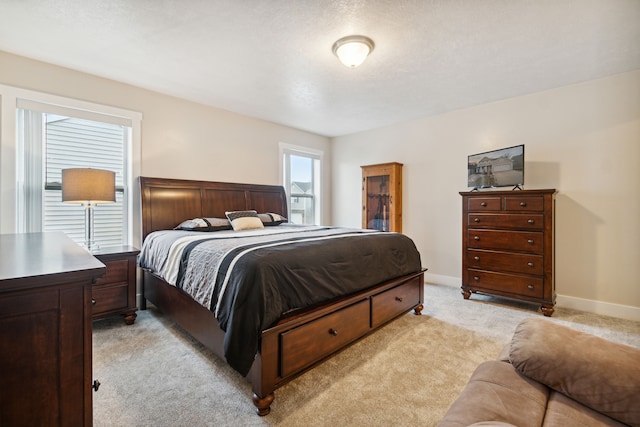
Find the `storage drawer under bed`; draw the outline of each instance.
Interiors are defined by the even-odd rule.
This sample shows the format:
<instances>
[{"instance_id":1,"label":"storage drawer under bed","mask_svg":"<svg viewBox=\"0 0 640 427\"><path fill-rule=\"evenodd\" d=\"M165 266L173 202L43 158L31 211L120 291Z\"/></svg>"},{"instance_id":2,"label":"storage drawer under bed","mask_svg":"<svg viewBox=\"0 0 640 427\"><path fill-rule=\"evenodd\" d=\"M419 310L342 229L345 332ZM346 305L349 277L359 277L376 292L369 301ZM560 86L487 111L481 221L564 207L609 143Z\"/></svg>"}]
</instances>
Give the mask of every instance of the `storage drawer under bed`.
<instances>
[{"instance_id":1,"label":"storage drawer under bed","mask_svg":"<svg viewBox=\"0 0 640 427\"><path fill-rule=\"evenodd\" d=\"M363 300L331 314L280 334L281 346L281 357L280 370L283 377L300 371L366 334L370 330L369 313L370 315L369 298Z\"/></svg>"},{"instance_id":2,"label":"storage drawer under bed","mask_svg":"<svg viewBox=\"0 0 640 427\"><path fill-rule=\"evenodd\" d=\"M403 313L405 313L420 304L420 290L421 284L419 278L415 278L405 283L378 294L371 297L371 327L375 328Z\"/></svg>"}]
</instances>

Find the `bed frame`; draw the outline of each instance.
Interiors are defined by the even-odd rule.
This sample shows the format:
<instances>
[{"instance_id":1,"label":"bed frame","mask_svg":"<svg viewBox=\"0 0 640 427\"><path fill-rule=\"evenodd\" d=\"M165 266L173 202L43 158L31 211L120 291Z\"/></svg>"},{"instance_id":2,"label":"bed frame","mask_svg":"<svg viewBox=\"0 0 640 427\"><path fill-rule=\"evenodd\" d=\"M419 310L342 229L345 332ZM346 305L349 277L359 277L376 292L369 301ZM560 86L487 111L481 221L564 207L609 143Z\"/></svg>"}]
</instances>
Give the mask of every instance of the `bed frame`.
<instances>
[{"instance_id":1,"label":"bed frame","mask_svg":"<svg viewBox=\"0 0 640 427\"><path fill-rule=\"evenodd\" d=\"M368 289L321 306L287 315L262 333L260 347L248 376L252 384L254 405L259 416L268 415L274 396L274 390L341 350L392 320L413 309L418 316L423 308L424 272L420 271L385 282ZM225 211L251 209L261 212L271 212L283 214L287 212L286 194L282 186L274 186L140 177L143 238L153 231L172 228L184 220L200 217L225 217ZM223 343L224 335L211 311L202 306L181 290L169 284L148 270L143 270L142 292L143 296L141 309L145 309L148 300L205 346L224 359Z\"/></svg>"}]
</instances>

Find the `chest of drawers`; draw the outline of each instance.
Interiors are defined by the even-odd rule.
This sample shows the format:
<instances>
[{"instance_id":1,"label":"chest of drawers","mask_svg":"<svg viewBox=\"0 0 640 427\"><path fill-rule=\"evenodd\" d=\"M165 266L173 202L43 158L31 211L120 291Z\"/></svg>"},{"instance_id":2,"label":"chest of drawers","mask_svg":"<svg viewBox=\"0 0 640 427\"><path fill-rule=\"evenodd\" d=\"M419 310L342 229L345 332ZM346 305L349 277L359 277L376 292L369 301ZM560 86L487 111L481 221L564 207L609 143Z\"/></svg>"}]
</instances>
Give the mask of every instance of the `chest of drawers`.
<instances>
[{"instance_id":1,"label":"chest of drawers","mask_svg":"<svg viewBox=\"0 0 640 427\"><path fill-rule=\"evenodd\" d=\"M463 204L463 216L462 293L464 298L468 300L472 292L479 292L523 300L540 304L544 315L549 317L553 314L555 302L554 261L554 241L555 189L538 190L469 192L461 192Z\"/></svg>"}]
</instances>

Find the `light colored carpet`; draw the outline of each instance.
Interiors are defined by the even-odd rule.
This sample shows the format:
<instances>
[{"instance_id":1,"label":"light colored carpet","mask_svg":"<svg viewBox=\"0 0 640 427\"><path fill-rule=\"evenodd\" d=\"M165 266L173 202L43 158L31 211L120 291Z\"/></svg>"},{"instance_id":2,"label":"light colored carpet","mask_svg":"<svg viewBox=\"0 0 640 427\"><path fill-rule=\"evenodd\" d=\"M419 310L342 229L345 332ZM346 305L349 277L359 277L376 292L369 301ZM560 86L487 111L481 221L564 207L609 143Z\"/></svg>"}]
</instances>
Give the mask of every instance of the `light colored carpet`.
<instances>
[{"instance_id":1,"label":"light colored carpet","mask_svg":"<svg viewBox=\"0 0 640 427\"><path fill-rule=\"evenodd\" d=\"M153 308L140 312L134 325L126 326L120 317L94 322L93 345L94 377L103 384L94 395L94 426L329 426L358 425L378 426L403 425L435 426L463 388L474 369L482 361L494 359L510 338L519 320L534 316L542 317L536 306L488 296L473 295L470 301L463 300L458 288L426 284L425 289L425 309L422 316L407 314L276 391L271 414L260 418L254 413L249 382ZM640 323L564 309L556 308L552 320L617 342L640 347Z\"/></svg>"}]
</instances>

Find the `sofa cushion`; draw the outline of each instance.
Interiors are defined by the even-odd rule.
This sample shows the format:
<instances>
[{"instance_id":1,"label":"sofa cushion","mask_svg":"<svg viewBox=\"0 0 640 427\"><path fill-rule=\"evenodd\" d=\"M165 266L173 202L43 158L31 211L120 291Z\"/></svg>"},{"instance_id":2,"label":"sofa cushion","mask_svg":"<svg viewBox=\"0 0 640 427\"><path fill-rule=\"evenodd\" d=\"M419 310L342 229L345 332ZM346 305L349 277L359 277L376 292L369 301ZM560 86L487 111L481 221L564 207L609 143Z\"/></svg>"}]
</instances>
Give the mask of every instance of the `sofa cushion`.
<instances>
[{"instance_id":1,"label":"sofa cushion","mask_svg":"<svg viewBox=\"0 0 640 427\"><path fill-rule=\"evenodd\" d=\"M589 408L559 392L553 391L550 394L544 421L543 427L568 426L597 427L623 427L627 426L601 413Z\"/></svg>"},{"instance_id":2,"label":"sofa cushion","mask_svg":"<svg viewBox=\"0 0 640 427\"><path fill-rule=\"evenodd\" d=\"M612 342L556 323L552 319L530 318L522 321L517 327L511 342L510 361L517 370L524 375L548 386L595 410L603 413L621 422L632 425L640 425L640 356L640 349Z\"/></svg>"},{"instance_id":3,"label":"sofa cushion","mask_svg":"<svg viewBox=\"0 0 640 427\"><path fill-rule=\"evenodd\" d=\"M484 362L477 367L464 390L452 405L439 425L441 427L449 427L468 426L476 423L493 422L489 425L511 424L521 427L540 427L543 421L549 392L548 388L519 374L510 364L499 361L494 360Z\"/></svg>"}]
</instances>

